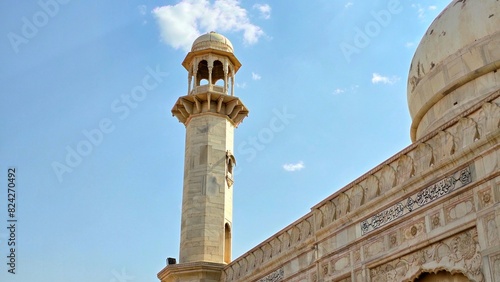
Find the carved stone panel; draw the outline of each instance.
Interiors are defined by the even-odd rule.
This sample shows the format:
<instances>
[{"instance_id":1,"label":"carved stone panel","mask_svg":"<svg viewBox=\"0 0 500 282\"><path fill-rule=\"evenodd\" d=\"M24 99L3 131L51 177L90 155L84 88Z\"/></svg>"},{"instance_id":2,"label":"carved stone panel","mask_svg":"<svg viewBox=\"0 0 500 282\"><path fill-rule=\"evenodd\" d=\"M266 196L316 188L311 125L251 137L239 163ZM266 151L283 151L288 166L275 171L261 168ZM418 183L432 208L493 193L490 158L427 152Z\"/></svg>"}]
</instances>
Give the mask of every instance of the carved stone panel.
<instances>
[{"instance_id":1,"label":"carved stone panel","mask_svg":"<svg viewBox=\"0 0 500 282\"><path fill-rule=\"evenodd\" d=\"M397 184L401 184L407 180L415 174L415 170L414 166L413 161L409 156L405 155L404 155L399 158L397 166Z\"/></svg>"},{"instance_id":2,"label":"carved stone panel","mask_svg":"<svg viewBox=\"0 0 500 282\"><path fill-rule=\"evenodd\" d=\"M477 121L480 138L482 138L498 129L500 125L500 107L493 103L485 103L479 112Z\"/></svg>"},{"instance_id":3,"label":"carved stone panel","mask_svg":"<svg viewBox=\"0 0 500 282\"><path fill-rule=\"evenodd\" d=\"M433 149L433 157L436 163L441 161L454 154L455 150L455 143L453 135L445 131L441 131L435 136L427 142Z\"/></svg>"},{"instance_id":4,"label":"carved stone panel","mask_svg":"<svg viewBox=\"0 0 500 282\"><path fill-rule=\"evenodd\" d=\"M359 185L354 185L353 187L346 192L347 193L350 200L350 204L349 209L351 212L357 210L360 206L364 204L364 188Z\"/></svg>"},{"instance_id":5,"label":"carved stone panel","mask_svg":"<svg viewBox=\"0 0 500 282\"><path fill-rule=\"evenodd\" d=\"M500 277L500 254L496 254L496 255L490 257L490 263L491 277Z\"/></svg>"},{"instance_id":6,"label":"carved stone panel","mask_svg":"<svg viewBox=\"0 0 500 282\"><path fill-rule=\"evenodd\" d=\"M380 193L382 194L390 189L395 186L396 182L396 174L394 170L391 166L387 165L384 165L382 169L375 173L375 175L379 180L379 185Z\"/></svg>"},{"instance_id":7,"label":"carved stone panel","mask_svg":"<svg viewBox=\"0 0 500 282\"><path fill-rule=\"evenodd\" d=\"M474 202L472 197L469 197L459 202L455 202L445 207L445 214L446 222L448 223L453 221L458 220L471 213L475 211Z\"/></svg>"},{"instance_id":8,"label":"carved stone panel","mask_svg":"<svg viewBox=\"0 0 500 282\"><path fill-rule=\"evenodd\" d=\"M479 139L479 133L476 122L471 119L467 118L461 118L455 128L455 135L457 147L457 151L468 146L474 142Z\"/></svg>"},{"instance_id":9,"label":"carved stone panel","mask_svg":"<svg viewBox=\"0 0 500 282\"><path fill-rule=\"evenodd\" d=\"M483 224L486 237L486 242L488 247L490 247L500 245L500 230L497 223L495 214L493 211L493 213L486 215L483 219Z\"/></svg>"},{"instance_id":10,"label":"carved stone panel","mask_svg":"<svg viewBox=\"0 0 500 282\"><path fill-rule=\"evenodd\" d=\"M415 174L419 174L428 169L432 166L434 162L433 151L432 147L429 144L421 143L415 149L408 153L409 156L413 161L414 166Z\"/></svg>"},{"instance_id":11,"label":"carved stone panel","mask_svg":"<svg viewBox=\"0 0 500 282\"><path fill-rule=\"evenodd\" d=\"M410 240L419 236L422 234L426 233L425 230L425 224L424 219L421 219L409 225L403 227L402 230L403 237L403 241Z\"/></svg>"},{"instance_id":12,"label":"carved stone panel","mask_svg":"<svg viewBox=\"0 0 500 282\"><path fill-rule=\"evenodd\" d=\"M364 246L364 251L365 259L369 259L376 256L380 255L381 253L385 251L385 247L384 240L383 238L379 238L379 239L366 242Z\"/></svg>"},{"instance_id":13,"label":"carved stone panel","mask_svg":"<svg viewBox=\"0 0 500 282\"><path fill-rule=\"evenodd\" d=\"M440 212L437 212L429 216L430 222L430 226L431 230L433 230L442 226L443 226L443 223L440 214Z\"/></svg>"},{"instance_id":14,"label":"carved stone panel","mask_svg":"<svg viewBox=\"0 0 500 282\"><path fill-rule=\"evenodd\" d=\"M371 200L378 196L379 194L379 185L378 180L375 176L371 175L364 180L359 184L365 189L365 195L367 199L367 200Z\"/></svg>"},{"instance_id":15,"label":"carved stone panel","mask_svg":"<svg viewBox=\"0 0 500 282\"><path fill-rule=\"evenodd\" d=\"M479 209L483 209L492 205L494 200L493 198L493 194L490 187L488 187L488 188L480 190L477 195L478 197L479 203Z\"/></svg>"},{"instance_id":16,"label":"carved stone panel","mask_svg":"<svg viewBox=\"0 0 500 282\"><path fill-rule=\"evenodd\" d=\"M340 193L338 196L331 200L335 206L336 208L336 214L335 218L337 219L345 215L349 212L349 197L344 193Z\"/></svg>"},{"instance_id":17,"label":"carved stone panel","mask_svg":"<svg viewBox=\"0 0 500 282\"><path fill-rule=\"evenodd\" d=\"M385 281L389 282L404 281L411 281L423 272L434 272L440 270L445 270L452 273L460 272L467 276L471 280L479 282L485 281L481 269L482 260L480 252L480 247L477 238L477 230L471 229L454 236L443 240L384 264L373 268L370 271L372 281Z\"/></svg>"},{"instance_id":18,"label":"carved stone panel","mask_svg":"<svg viewBox=\"0 0 500 282\"><path fill-rule=\"evenodd\" d=\"M333 258L330 262L330 268L332 273L340 272L343 271L347 268L349 268L351 264L350 253L346 253L342 254Z\"/></svg>"}]
</instances>

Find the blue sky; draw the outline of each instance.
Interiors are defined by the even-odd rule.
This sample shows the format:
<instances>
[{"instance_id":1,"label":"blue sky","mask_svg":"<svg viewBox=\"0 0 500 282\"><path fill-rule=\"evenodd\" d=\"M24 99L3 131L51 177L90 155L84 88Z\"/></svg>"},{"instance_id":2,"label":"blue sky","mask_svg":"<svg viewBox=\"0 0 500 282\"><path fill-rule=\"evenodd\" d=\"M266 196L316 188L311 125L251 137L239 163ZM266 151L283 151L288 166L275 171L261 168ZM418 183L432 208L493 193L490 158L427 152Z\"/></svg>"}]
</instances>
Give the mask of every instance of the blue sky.
<instances>
[{"instance_id":1,"label":"blue sky","mask_svg":"<svg viewBox=\"0 0 500 282\"><path fill-rule=\"evenodd\" d=\"M0 267L0 281L157 281L156 273L163 268L167 257L178 257L185 129L169 112L177 98L187 93L187 74L181 64L192 41L199 35L212 30L220 32L230 39L243 66L236 76L236 93L250 110L250 114L235 132L236 175L234 189L233 258L237 257L308 212L311 207L410 144L409 133L410 121L406 99L406 79L413 53L426 29L450 0L366 1L350 0L282 1L213 1L195 0L173 1L95 1L42 0L20 2L0 1L0 81L2 85L0 105ZM16 275L8 274L7 169L16 167ZM283 123L278 130L272 130L271 123L277 119Z\"/></svg>"}]
</instances>

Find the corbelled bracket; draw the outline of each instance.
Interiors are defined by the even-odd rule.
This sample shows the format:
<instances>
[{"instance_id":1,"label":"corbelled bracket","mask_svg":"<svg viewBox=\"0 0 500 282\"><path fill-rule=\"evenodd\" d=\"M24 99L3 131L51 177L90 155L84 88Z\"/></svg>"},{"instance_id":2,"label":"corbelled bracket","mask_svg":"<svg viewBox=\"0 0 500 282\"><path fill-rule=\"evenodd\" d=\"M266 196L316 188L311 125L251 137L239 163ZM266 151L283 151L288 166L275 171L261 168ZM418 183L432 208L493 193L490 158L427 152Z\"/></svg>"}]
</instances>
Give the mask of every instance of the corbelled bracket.
<instances>
[{"instance_id":1,"label":"corbelled bracket","mask_svg":"<svg viewBox=\"0 0 500 282\"><path fill-rule=\"evenodd\" d=\"M223 116L231 121L234 125L236 127L242 122L244 118L248 116L249 111L248 110L238 97L226 95L215 92L206 92L198 94L183 96L178 99L171 112L173 116L177 117L179 121L185 125L187 125L192 117L200 114L204 114L208 113Z\"/></svg>"}]
</instances>

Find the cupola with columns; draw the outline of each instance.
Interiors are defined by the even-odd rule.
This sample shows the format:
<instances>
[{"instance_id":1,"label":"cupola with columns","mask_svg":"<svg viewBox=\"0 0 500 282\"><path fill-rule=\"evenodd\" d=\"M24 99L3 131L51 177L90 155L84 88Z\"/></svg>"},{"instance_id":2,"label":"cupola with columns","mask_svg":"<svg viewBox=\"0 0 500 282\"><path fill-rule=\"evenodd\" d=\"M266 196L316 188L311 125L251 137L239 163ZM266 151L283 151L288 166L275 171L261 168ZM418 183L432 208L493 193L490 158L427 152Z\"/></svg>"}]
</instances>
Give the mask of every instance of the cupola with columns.
<instances>
[{"instance_id":1,"label":"cupola with columns","mask_svg":"<svg viewBox=\"0 0 500 282\"><path fill-rule=\"evenodd\" d=\"M226 116L236 127L248 114L248 110L240 100L234 96L235 74L241 66L241 64L233 53L233 47L230 41L223 36L215 32L211 32L201 36L195 40L190 51L187 55L182 64L188 72L188 88L187 95L179 98L174 106L171 113L178 118L180 122L187 124L193 115L204 113L212 113Z\"/></svg>"}]
</instances>

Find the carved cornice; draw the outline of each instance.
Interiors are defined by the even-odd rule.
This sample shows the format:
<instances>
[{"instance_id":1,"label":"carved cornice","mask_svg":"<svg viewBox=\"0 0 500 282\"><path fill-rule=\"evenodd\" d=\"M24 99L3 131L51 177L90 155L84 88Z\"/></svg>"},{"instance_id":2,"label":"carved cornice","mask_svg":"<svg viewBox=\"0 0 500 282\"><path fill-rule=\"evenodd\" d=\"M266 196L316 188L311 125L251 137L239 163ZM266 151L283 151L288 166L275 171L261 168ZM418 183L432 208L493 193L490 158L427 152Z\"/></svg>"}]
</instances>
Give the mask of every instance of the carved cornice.
<instances>
[{"instance_id":1,"label":"carved cornice","mask_svg":"<svg viewBox=\"0 0 500 282\"><path fill-rule=\"evenodd\" d=\"M171 111L173 116L177 117L180 122L187 126L190 120L195 116L205 114L212 114L219 115L226 118L232 122L236 128L248 114L249 112L245 105L241 101L238 97L227 95L213 91L207 91L207 92L184 96L178 99Z\"/></svg>"}]
</instances>

